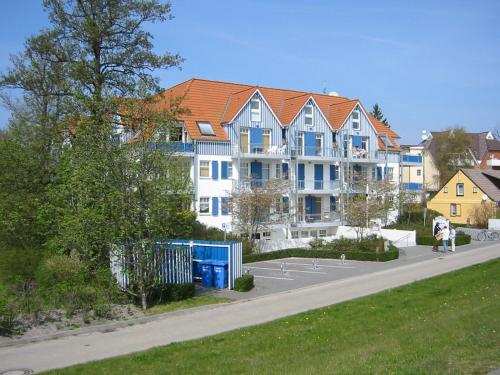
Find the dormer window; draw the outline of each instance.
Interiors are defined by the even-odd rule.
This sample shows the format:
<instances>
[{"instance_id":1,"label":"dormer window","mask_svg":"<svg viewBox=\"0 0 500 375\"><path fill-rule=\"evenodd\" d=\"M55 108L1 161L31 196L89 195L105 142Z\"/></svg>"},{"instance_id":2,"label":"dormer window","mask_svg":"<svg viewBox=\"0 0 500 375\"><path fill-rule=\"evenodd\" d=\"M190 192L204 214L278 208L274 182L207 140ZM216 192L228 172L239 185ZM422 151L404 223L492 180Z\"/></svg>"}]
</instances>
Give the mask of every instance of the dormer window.
<instances>
[{"instance_id":1,"label":"dormer window","mask_svg":"<svg viewBox=\"0 0 500 375\"><path fill-rule=\"evenodd\" d=\"M312 127L313 125L313 109L312 105L309 104L304 107L304 122L306 126L308 126Z\"/></svg>"},{"instance_id":2,"label":"dormer window","mask_svg":"<svg viewBox=\"0 0 500 375\"><path fill-rule=\"evenodd\" d=\"M251 121L254 122L261 122L261 102L259 99L255 98L256 99L252 99L250 103L251 113Z\"/></svg>"},{"instance_id":3,"label":"dormer window","mask_svg":"<svg viewBox=\"0 0 500 375\"><path fill-rule=\"evenodd\" d=\"M215 133L210 123L206 121L198 121L197 124L199 128L201 135L206 136L215 136Z\"/></svg>"},{"instance_id":4,"label":"dormer window","mask_svg":"<svg viewBox=\"0 0 500 375\"><path fill-rule=\"evenodd\" d=\"M360 128L360 116L359 109L358 111L357 109L352 112L352 128L356 130L359 130Z\"/></svg>"}]
</instances>

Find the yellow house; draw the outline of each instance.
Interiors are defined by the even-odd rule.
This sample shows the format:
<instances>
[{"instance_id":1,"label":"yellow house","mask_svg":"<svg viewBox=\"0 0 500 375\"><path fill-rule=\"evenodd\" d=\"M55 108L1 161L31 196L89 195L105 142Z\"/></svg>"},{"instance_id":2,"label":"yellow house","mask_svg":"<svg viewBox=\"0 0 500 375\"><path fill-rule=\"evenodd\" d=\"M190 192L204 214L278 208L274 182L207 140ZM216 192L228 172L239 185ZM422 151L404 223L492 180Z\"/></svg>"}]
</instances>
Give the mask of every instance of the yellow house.
<instances>
[{"instance_id":1,"label":"yellow house","mask_svg":"<svg viewBox=\"0 0 500 375\"><path fill-rule=\"evenodd\" d=\"M428 208L439 212L448 218L453 223L468 224L475 224L471 214L474 206L483 205L488 205L495 207L500 206L500 171L496 170L460 169L436 194L427 204Z\"/></svg>"}]
</instances>

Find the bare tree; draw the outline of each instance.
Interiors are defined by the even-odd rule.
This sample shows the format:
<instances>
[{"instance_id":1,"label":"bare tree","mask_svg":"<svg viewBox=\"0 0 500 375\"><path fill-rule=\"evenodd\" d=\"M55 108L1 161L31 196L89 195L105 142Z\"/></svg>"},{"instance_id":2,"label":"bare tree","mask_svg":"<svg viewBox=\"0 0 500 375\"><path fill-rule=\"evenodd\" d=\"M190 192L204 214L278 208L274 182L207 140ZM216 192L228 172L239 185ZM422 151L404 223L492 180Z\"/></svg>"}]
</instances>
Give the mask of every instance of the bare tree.
<instances>
[{"instance_id":1,"label":"bare tree","mask_svg":"<svg viewBox=\"0 0 500 375\"><path fill-rule=\"evenodd\" d=\"M289 211L288 204L282 201L283 196L288 192L289 182L281 179L259 180L249 179L238 184L230 193L230 205L234 226L239 233L246 236L253 241L255 241L257 233L270 229L270 225L282 222Z\"/></svg>"}]
</instances>

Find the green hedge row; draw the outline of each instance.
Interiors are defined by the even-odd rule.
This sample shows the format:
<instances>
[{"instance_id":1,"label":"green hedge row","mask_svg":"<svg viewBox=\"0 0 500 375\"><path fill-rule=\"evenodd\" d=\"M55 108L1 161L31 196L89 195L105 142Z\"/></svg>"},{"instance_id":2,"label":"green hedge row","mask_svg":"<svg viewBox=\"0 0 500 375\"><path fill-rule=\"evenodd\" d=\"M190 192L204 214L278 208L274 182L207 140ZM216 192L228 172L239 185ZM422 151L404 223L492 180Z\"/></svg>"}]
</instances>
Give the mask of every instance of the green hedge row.
<instances>
[{"instance_id":1,"label":"green hedge row","mask_svg":"<svg viewBox=\"0 0 500 375\"><path fill-rule=\"evenodd\" d=\"M432 246L434 243L434 237L430 235L423 236L421 235L416 237L416 241L417 245L425 245ZM471 236L466 234L458 234L455 239L455 245L458 246L469 244L470 244L471 240ZM441 243L442 245L442 241L438 241Z\"/></svg>"},{"instance_id":2,"label":"green hedge row","mask_svg":"<svg viewBox=\"0 0 500 375\"><path fill-rule=\"evenodd\" d=\"M168 284L160 285L154 288L150 295L147 302L151 305L170 302L174 301L178 301L194 297L195 293L195 287L194 283L190 283L186 284Z\"/></svg>"},{"instance_id":3,"label":"green hedge row","mask_svg":"<svg viewBox=\"0 0 500 375\"><path fill-rule=\"evenodd\" d=\"M252 275L244 275L240 277L235 279L235 283L234 287L234 291L245 292L249 291L254 288L254 276Z\"/></svg>"},{"instance_id":4,"label":"green hedge row","mask_svg":"<svg viewBox=\"0 0 500 375\"><path fill-rule=\"evenodd\" d=\"M338 251L324 250L315 250L300 248L295 248L263 253L247 255L243 257L243 263L248 263L292 257L313 258L340 259L341 255L345 254L347 260L373 261L382 262L398 259L399 255L399 249L391 245L388 251L380 252L365 252L357 251L345 252L343 253Z\"/></svg>"}]
</instances>

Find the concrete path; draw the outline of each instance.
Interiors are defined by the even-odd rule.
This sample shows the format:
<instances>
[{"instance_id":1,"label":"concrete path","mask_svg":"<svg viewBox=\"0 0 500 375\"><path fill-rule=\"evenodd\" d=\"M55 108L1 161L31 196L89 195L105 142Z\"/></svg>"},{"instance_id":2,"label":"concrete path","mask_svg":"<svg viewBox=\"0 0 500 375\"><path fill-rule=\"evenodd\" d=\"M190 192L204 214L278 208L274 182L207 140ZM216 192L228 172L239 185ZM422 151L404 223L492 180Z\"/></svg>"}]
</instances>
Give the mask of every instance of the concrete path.
<instances>
[{"instance_id":1,"label":"concrete path","mask_svg":"<svg viewBox=\"0 0 500 375\"><path fill-rule=\"evenodd\" d=\"M168 315L164 319L119 329L108 333L97 332L47 341L0 349L0 371L17 368L29 368L36 372L135 352L175 342L199 338L247 326L263 323L287 316L364 296L483 262L500 257L500 248L499 243L461 253L425 260L418 263L404 264L397 267L280 293L268 295L253 299L192 311L188 310L181 314Z\"/></svg>"}]
</instances>

